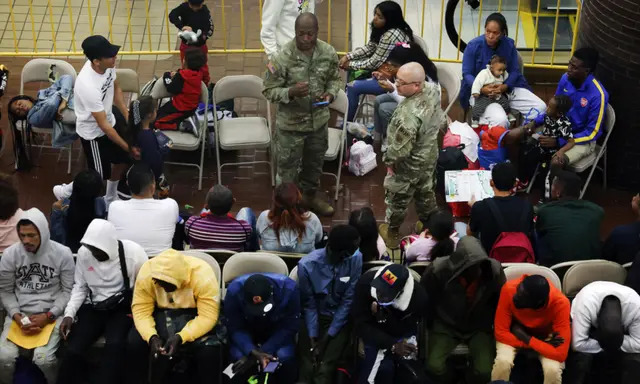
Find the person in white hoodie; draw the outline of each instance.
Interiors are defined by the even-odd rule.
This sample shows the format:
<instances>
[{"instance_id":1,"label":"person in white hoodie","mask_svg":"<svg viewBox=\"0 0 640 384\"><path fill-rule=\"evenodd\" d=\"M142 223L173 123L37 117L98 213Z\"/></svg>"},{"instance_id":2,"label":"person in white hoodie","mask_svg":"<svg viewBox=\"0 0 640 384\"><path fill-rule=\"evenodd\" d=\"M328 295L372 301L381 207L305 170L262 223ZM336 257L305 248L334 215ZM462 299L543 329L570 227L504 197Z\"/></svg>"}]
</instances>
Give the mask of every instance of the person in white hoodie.
<instances>
[{"instance_id":1,"label":"person in white hoodie","mask_svg":"<svg viewBox=\"0 0 640 384\"><path fill-rule=\"evenodd\" d=\"M613 282L603 281L595 281L582 288L573 301L571 309L572 329L572 353L567 361L566 382L570 384L582 384L590 374L592 365L599 367L593 370L599 375L595 383L617 383L626 384L637 383L640 372L640 296L633 289ZM606 369L613 366L616 369Z\"/></svg>"},{"instance_id":2,"label":"person in white hoodie","mask_svg":"<svg viewBox=\"0 0 640 384\"><path fill-rule=\"evenodd\" d=\"M131 293L139 270L149 258L141 246L130 240L118 240L115 227L109 221L95 218L89 225L81 242L75 269L75 280L60 328L60 334L68 343L65 356L60 366L58 383L68 384L85 382L77 369L83 362L83 356L101 335L105 336L106 342L97 382L107 384L120 382L127 336L133 324L131 313Z\"/></svg>"},{"instance_id":3,"label":"person in white hoodie","mask_svg":"<svg viewBox=\"0 0 640 384\"><path fill-rule=\"evenodd\" d=\"M316 2L320 3L322 1L312 0L265 0L262 11L262 26L260 34L261 41L267 55L271 59L285 44L290 42L295 36L295 23L296 19L301 13L308 12L314 13Z\"/></svg>"},{"instance_id":4,"label":"person in white hoodie","mask_svg":"<svg viewBox=\"0 0 640 384\"><path fill-rule=\"evenodd\" d=\"M35 207L24 212L16 227L20 241L5 250L0 261L0 300L7 313L0 339L0 384L12 384L16 358L20 354L24 354L24 349L8 339L9 332L13 322L17 324L23 336L38 335L55 322L54 328L45 344L27 351L33 354L33 361L43 372L49 383L55 382L56 364L55 353L60 343L59 328L61 322L60 318L69 299L74 279L74 264L72 254L69 248L51 240L47 220L44 214Z\"/></svg>"}]
</instances>

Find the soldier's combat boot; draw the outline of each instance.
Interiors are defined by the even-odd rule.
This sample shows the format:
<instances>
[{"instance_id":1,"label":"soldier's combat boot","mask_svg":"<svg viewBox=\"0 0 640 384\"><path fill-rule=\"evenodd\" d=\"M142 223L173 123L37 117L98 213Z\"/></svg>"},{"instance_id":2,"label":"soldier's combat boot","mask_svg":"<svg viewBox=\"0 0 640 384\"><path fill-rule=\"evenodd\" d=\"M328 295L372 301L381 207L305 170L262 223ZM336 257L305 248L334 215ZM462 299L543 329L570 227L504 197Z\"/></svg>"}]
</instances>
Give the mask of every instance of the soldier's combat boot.
<instances>
[{"instance_id":1,"label":"soldier's combat boot","mask_svg":"<svg viewBox=\"0 0 640 384\"><path fill-rule=\"evenodd\" d=\"M379 226L379 234L382 238L388 248L392 249L396 249L399 247L400 237L398 228L394 228L390 227L388 223L384 223Z\"/></svg>"},{"instance_id":2,"label":"soldier's combat boot","mask_svg":"<svg viewBox=\"0 0 640 384\"><path fill-rule=\"evenodd\" d=\"M332 216L334 213L334 208L328 203L323 199L316 197L316 190L308 190L303 193L302 200L302 205L311 211L319 215L324 216Z\"/></svg>"},{"instance_id":3,"label":"soldier's combat boot","mask_svg":"<svg viewBox=\"0 0 640 384\"><path fill-rule=\"evenodd\" d=\"M418 220L415 225L415 229L414 229L416 234L421 234L425 228L423 222L420 220Z\"/></svg>"}]
</instances>

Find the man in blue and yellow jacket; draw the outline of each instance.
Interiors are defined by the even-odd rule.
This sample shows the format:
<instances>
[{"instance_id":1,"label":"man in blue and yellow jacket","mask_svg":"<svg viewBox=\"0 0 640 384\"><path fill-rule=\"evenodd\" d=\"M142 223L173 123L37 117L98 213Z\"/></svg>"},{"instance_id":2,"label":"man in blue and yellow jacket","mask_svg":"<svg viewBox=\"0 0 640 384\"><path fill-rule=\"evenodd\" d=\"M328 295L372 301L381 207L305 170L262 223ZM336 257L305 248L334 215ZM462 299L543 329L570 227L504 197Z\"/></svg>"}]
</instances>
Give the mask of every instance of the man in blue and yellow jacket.
<instances>
[{"instance_id":1,"label":"man in blue and yellow jacket","mask_svg":"<svg viewBox=\"0 0 640 384\"><path fill-rule=\"evenodd\" d=\"M572 105L567 115L572 125L572 133L576 145L566 152L563 156L553 160L563 167L575 163L589 155L595 150L596 141L603 133L605 129L605 117L609 96L603 85L593 75L598 62L599 54L595 49L585 47L575 51L569 62L567 73L563 75L559 82L555 95L568 95L572 101ZM543 147L561 147L566 144L565 140L542 136L539 141Z\"/></svg>"}]
</instances>

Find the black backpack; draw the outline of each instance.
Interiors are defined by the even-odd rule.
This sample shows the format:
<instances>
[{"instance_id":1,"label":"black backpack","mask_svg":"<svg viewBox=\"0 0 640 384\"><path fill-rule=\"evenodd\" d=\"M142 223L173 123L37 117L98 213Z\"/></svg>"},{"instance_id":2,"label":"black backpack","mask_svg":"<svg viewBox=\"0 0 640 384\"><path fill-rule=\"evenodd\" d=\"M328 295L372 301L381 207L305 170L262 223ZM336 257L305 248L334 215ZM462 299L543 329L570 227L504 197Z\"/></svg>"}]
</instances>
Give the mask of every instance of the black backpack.
<instances>
[{"instance_id":1,"label":"black backpack","mask_svg":"<svg viewBox=\"0 0 640 384\"><path fill-rule=\"evenodd\" d=\"M444 190L444 179L445 171L462 170L468 168L468 162L462 150L466 147L463 143L456 146L444 147L439 152L436 169L437 173L437 185L439 190Z\"/></svg>"}]
</instances>

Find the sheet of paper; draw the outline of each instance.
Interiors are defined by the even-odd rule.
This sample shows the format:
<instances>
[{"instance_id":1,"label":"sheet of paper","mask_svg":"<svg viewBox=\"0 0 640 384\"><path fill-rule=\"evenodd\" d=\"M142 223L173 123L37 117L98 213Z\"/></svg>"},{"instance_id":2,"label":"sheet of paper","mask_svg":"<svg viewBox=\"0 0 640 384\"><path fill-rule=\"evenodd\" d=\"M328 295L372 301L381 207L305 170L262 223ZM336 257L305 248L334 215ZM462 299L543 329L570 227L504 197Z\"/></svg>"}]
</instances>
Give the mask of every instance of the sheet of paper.
<instances>
[{"instance_id":1,"label":"sheet of paper","mask_svg":"<svg viewBox=\"0 0 640 384\"><path fill-rule=\"evenodd\" d=\"M234 377L235 375L232 370L233 364L232 362L223 372L223 374L227 375L230 379Z\"/></svg>"},{"instance_id":2,"label":"sheet of paper","mask_svg":"<svg viewBox=\"0 0 640 384\"><path fill-rule=\"evenodd\" d=\"M40 333L33 335L25 335L18 324L14 321L12 321L7 338L15 344L25 349L33 349L47 344L56 324L54 323L50 323L43 327Z\"/></svg>"},{"instance_id":3,"label":"sheet of paper","mask_svg":"<svg viewBox=\"0 0 640 384\"><path fill-rule=\"evenodd\" d=\"M491 176L491 171L481 170L464 170L460 171L446 171L444 181L446 202L467 202L473 199L479 201L489 197L493 197L494 194L490 184Z\"/></svg>"}]
</instances>

